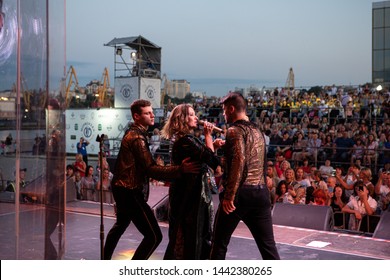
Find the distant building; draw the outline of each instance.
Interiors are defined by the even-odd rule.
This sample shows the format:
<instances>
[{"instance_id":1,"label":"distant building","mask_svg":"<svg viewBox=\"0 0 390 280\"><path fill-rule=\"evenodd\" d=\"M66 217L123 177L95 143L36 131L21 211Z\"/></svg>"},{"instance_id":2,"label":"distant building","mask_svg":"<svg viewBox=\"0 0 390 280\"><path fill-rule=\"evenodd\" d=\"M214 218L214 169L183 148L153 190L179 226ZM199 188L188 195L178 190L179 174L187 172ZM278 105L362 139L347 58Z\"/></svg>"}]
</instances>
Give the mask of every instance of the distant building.
<instances>
[{"instance_id":1,"label":"distant building","mask_svg":"<svg viewBox=\"0 0 390 280\"><path fill-rule=\"evenodd\" d=\"M390 1L382 1L380 2L374 2L372 8L372 81L374 85L390 86Z\"/></svg>"},{"instance_id":2,"label":"distant building","mask_svg":"<svg viewBox=\"0 0 390 280\"><path fill-rule=\"evenodd\" d=\"M167 89L167 94L172 97L183 98L189 93L190 93L190 82L186 81L188 80L180 79L182 80L171 80Z\"/></svg>"}]
</instances>

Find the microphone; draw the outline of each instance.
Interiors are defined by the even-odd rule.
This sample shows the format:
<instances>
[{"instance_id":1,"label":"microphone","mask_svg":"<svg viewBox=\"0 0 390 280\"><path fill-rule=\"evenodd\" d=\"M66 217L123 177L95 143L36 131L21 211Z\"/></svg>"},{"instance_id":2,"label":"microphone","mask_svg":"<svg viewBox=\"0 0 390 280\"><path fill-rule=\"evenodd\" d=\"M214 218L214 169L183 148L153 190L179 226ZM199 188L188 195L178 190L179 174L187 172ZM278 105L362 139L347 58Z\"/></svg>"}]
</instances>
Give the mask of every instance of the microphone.
<instances>
[{"instance_id":1,"label":"microphone","mask_svg":"<svg viewBox=\"0 0 390 280\"><path fill-rule=\"evenodd\" d=\"M216 132L220 132L221 134L222 130L222 129L213 125L213 131ZM205 122L202 120L198 120L198 124L203 125L204 125Z\"/></svg>"}]
</instances>

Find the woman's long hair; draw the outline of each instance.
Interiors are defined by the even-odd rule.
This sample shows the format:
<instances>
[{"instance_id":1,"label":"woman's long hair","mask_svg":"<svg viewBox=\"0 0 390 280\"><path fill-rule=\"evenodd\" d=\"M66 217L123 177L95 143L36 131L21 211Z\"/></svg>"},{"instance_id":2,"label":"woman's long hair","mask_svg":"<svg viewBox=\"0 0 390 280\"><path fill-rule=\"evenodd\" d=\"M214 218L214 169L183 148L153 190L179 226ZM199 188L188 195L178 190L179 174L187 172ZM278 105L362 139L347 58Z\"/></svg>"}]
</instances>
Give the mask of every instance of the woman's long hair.
<instances>
[{"instance_id":1,"label":"woman's long hair","mask_svg":"<svg viewBox=\"0 0 390 280\"><path fill-rule=\"evenodd\" d=\"M194 108L189 104L180 104L175 107L172 111L167 121L161 131L161 136L167 139L172 139L173 135L177 139L184 135L188 134L192 132L192 127L191 129L188 125L188 120L187 120L189 112L189 108Z\"/></svg>"}]
</instances>

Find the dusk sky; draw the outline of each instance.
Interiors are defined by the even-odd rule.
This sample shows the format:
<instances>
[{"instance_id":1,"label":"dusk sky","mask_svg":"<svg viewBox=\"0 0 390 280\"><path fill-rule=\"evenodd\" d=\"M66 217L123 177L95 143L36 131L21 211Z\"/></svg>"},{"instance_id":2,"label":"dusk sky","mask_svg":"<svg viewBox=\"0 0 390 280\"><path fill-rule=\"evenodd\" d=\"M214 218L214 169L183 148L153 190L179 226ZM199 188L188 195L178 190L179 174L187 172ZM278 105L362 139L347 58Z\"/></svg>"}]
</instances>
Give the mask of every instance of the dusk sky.
<instances>
[{"instance_id":1,"label":"dusk sky","mask_svg":"<svg viewBox=\"0 0 390 280\"><path fill-rule=\"evenodd\" d=\"M67 0L66 18L67 22L67 63L74 66L82 86L92 79L101 79L104 68L108 68L111 75L111 85L114 86L114 49L103 45L114 38L128 37L141 35L162 48L162 73L166 73L169 79L185 79L191 82L191 91L208 91L207 84L202 80L207 79L209 86L214 86L213 95L222 95L229 89L222 86L231 80L230 87L243 85L270 86L284 86L290 66L294 69L296 86L335 85L356 85L371 81L371 53L372 3L378 1L366 0L294 0L243 0L239 1L227 0L198 0L194 1L164 0L135 1L121 0L106 1L100 0Z\"/></svg>"}]
</instances>

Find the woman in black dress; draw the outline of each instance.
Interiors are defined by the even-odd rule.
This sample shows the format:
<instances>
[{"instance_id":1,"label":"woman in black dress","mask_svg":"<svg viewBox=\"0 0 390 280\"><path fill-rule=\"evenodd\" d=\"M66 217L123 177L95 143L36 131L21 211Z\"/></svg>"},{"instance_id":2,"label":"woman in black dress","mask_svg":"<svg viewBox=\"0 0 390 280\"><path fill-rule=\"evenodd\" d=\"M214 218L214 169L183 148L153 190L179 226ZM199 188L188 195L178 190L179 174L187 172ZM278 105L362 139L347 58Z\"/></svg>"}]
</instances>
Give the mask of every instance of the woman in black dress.
<instances>
[{"instance_id":1,"label":"woman in black dress","mask_svg":"<svg viewBox=\"0 0 390 280\"><path fill-rule=\"evenodd\" d=\"M204 259L208 258L210 251L212 228L213 207L211 194L207 179L208 166L215 170L220 163L218 158L214 152L214 147L218 147L222 145L224 141L220 139L213 142L211 134L213 129L213 124L206 122L204 124L204 134L205 138L204 143L198 138L194 137L192 132L198 126L198 119L192 106L187 104L180 104L173 109L167 122L162 130L162 136L171 140L172 144L171 157L172 164L180 163L186 158L190 157L194 161L198 161L202 163L202 171L198 174L190 174L174 180L171 184L169 192L169 242L163 259Z\"/></svg>"}]
</instances>

